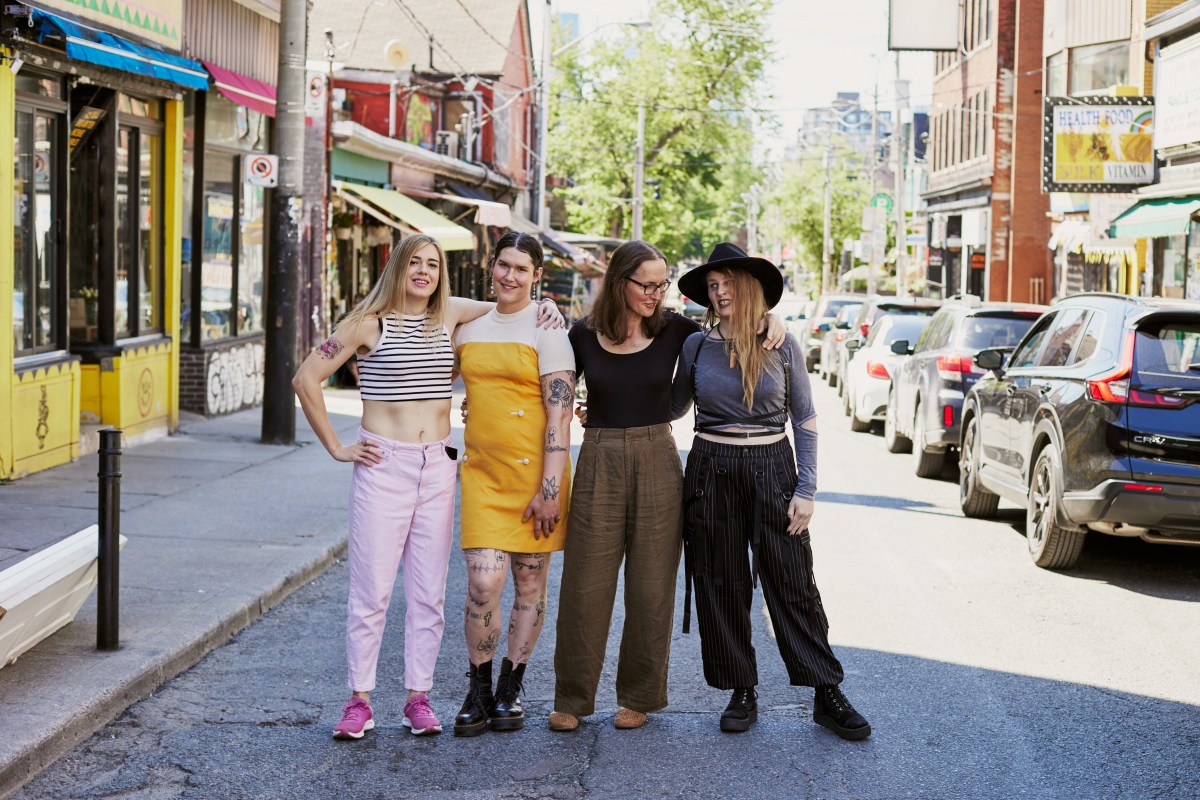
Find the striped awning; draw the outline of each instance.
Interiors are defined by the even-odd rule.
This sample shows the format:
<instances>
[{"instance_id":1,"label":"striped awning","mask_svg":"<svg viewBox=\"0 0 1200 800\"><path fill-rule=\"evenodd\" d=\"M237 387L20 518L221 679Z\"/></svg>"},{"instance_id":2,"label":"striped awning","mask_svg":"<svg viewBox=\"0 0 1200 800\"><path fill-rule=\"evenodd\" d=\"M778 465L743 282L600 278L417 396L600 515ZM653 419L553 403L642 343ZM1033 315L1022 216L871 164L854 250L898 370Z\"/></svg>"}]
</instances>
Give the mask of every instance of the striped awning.
<instances>
[{"instance_id":1,"label":"striped awning","mask_svg":"<svg viewBox=\"0 0 1200 800\"><path fill-rule=\"evenodd\" d=\"M344 199L382 222L403 231L417 231L436 238L445 251L473 250L475 246L474 235L468 230L397 191L344 181L333 181L333 187Z\"/></svg>"}]
</instances>

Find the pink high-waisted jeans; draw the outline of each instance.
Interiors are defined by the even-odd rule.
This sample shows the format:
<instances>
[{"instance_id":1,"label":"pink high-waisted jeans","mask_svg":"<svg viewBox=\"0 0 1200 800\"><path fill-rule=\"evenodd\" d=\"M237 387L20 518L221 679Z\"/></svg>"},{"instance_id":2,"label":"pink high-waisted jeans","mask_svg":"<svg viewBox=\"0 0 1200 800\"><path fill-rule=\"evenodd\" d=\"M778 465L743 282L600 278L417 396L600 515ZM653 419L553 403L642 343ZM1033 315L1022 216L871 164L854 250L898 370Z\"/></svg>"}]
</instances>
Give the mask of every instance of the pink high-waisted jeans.
<instances>
[{"instance_id":1,"label":"pink high-waisted jeans","mask_svg":"<svg viewBox=\"0 0 1200 800\"><path fill-rule=\"evenodd\" d=\"M403 565L406 606L404 642L405 688L416 691L430 691L444 627L444 600L452 535L457 465L447 452L450 438L434 443L407 443L386 439L359 428L360 440L371 440L383 448L382 462L371 467L355 463L350 493L349 574L347 637L348 682L350 690L368 692L375 688L377 666L386 617L399 565Z\"/></svg>"}]
</instances>

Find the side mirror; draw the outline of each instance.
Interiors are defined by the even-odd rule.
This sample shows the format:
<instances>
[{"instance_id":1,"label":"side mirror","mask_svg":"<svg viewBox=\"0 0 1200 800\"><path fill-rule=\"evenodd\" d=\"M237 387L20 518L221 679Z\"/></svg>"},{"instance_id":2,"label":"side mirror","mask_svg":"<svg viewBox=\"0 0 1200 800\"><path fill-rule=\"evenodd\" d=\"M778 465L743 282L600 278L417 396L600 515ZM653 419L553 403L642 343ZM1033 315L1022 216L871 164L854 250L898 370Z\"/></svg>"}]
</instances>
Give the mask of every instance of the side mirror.
<instances>
[{"instance_id":1,"label":"side mirror","mask_svg":"<svg viewBox=\"0 0 1200 800\"><path fill-rule=\"evenodd\" d=\"M821 333L825 333L829 331L830 327L829 323L820 323L818 326L818 331Z\"/></svg>"},{"instance_id":2,"label":"side mirror","mask_svg":"<svg viewBox=\"0 0 1200 800\"><path fill-rule=\"evenodd\" d=\"M978 366L987 371L997 371L1003 368L1005 360L1005 351L998 349L986 349L979 352L975 357L975 362Z\"/></svg>"},{"instance_id":3,"label":"side mirror","mask_svg":"<svg viewBox=\"0 0 1200 800\"><path fill-rule=\"evenodd\" d=\"M860 348L862 343L857 339L853 338L845 340L845 346L848 352L852 352L856 351Z\"/></svg>"},{"instance_id":4,"label":"side mirror","mask_svg":"<svg viewBox=\"0 0 1200 800\"><path fill-rule=\"evenodd\" d=\"M909 341L901 339L893 342L890 347L892 353L899 355L907 355L911 353Z\"/></svg>"},{"instance_id":5,"label":"side mirror","mask_svg":"<svg viewBox=\"0 0 1200 800\"><path fill-rule=\"evenodd\" d=\"M793 317L797 320L803 320L807 319L807 314L803 312L799 312Z\"/></svg>"}]
</instances>

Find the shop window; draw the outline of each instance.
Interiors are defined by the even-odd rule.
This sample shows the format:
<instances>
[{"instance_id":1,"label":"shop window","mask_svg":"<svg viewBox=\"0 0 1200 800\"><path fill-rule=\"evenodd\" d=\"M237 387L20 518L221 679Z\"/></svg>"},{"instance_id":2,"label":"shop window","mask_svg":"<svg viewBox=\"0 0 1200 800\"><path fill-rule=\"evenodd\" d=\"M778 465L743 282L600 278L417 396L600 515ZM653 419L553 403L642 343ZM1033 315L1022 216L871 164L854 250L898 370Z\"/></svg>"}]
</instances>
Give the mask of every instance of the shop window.
<instances>
[{"instance_id":1,"label":"shop window","mask_svg":"<svg viewBox=\"0 0 1200 800\"><path fill-rule=\"evenodd\" d=\"M233 159L212 153L206 155L204 166L205 174L203 200L204 217L203 244L200 266L201 274L200 306L202 342L220 339L232 336L231 310L233 305L233 245L235 198L233 192Z\"/></svg>"},{"instance_id":2,"label":"shop window","mask_svg":"<svg viewBox=\"0 0 1200 800\"><path fill-rule=\"evenodd\" d=\"M265 151L268 144L266 115L236 104L219 95L210 92L205 99L205 146L229 147L242 150Z\"/></svg>"},{"instance_id":3,"label":"shop window","mask_svg":"<svg viewBox=\"0 0 1200 800\"><path fill-rule=\"evenodd\" d=\"M263 332L264 277L265 271L264 256L265 222L265 190L260 187L245 185L242 192L240 212L240 244L238 268L238 288L237 331L239 335Z\"/></svg>"},{"instance_id":4,"label":"shop window","mask_svg":"<svg viewBox=\"0 0 1200 800\"><path fill-rule=\"evenodd\" d=\"M14 265L13 332L16 357L52 351L62 347L59 318L61 313L59 295L62 285L59 271L61 227L60 152L61 115L18 109L15 114L14 195Z\"/></svg>"},{"instance_id":5,"label":"shop window","mask_svg":"<svg viewBox=\"0 0 1200 800\"><path fill-rule=\"evenodd\" d=\"M1196 223L1193 223L1191 232L1187 238L1188 244L1188 250L1186 262L1187 266L1186 298L1194 300L1200 300L1200 232L1195 231Z\"/></svg>"},{"instance_id":6,"label":"shop window","mask_svg":"<svg viewBox=\"0 0 1200 800\"><path fill-rule=\"evenodd\" d=\"M1045 92L1046 96L1065 96L1067 92L1067 51L1063 50L1049 57L1046 62L1046 81Z\"/></svg>"},{"instance_id":7,"label":"shop window","mask_svg":"<svg viewBox=\"0 0 1200 800\"><path fill-rule=\"evenodd\" d=\"M1185 290L1186 256L1186 243L1188 237L1181 235L1162 238L1162 277L1161 296L1168 298L1183 298Z\"/></svg>"},{"instance_id":8,"label":"shop window","mask_svg":"<svg viewBox=\"0 0 1200 800\"><path fill-rule=\"evenodd\" d=\"M1074 48L1070 52L1069 86L1071 95L1094 91L1129 82L1129 41L1118 42Z\"/></svg>"},{"instance_id":9,"label":"shop window","mask_svg":"<svg viewBox=\"0 0 1200 800\"><path fill-rule=\"evenodd\" d=\"M179 337L183 344L193 344L192 314L193 280L193 256L192 247L194 240L193 225L195 178L195 93L187 92L184 101L183 136L184 144L182 158L183 171L182 179L181 291Z\"/></svg>"}]
</instances>

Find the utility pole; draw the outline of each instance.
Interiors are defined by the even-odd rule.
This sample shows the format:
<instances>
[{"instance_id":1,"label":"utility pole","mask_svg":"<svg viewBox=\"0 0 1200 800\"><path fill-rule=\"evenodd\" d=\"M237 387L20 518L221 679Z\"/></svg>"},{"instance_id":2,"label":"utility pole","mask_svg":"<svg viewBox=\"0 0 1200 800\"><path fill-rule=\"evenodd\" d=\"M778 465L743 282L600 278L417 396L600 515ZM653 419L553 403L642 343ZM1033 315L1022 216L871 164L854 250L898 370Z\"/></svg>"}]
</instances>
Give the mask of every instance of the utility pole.
<instances>
[{"instance_id":1,"label":"utility pole","mask_svg":"<svg viewBox=\"0 0 1200 800\"><path fill-rule=\"evenodd\" d=\"M642 239L643 231L644 185L645 153L645 103L638 103L637 134L635 153L634 190L632 222L632 239Z\"/></svg>"},{"instance_id":2,"label":"utility pole","mask_svg":"<svg viewBox=\"0 0 1200 800\"><path fill-rule=\"evenodd\" d=\"M894 204L896 231L896 263L897 295L903 297L908 295L907 278L908 271L907 224L905 204L908 145L904 118L908 101L908 82L900 79L900 53L895 51L895 111L893 123L892 145L894 160Z\"/></svg>"},{"instance_id":3,"label":"utility pole","mask_svg":"<svg viewBox=\"0 0 1200 800\"><path fill-rule=\"evenodd\" d=\"M268 444L293 444L295 440L295 400L291 382L297 366L298 327L301 317L298 306L299 290L300 232L303 215L303 168L305 117L305 67L307 20L306 0L282 0L280 11L279 62L275 126L275 149L279 159L279 180L273 194L271 213L272 245L267 287L264 393L262 417L262 442Z\"/></svg>"},{"instance_id":4,"label":"utility pole","mask_svg":"<svg viewBox=\"0 0 1200 800\"><path fill-rule=\"evenodd\" d=\"M538 170L537 223L540 230L544 232L549 230L549 212L547 198L548 175L547 168L547 148L550 84L552 59L551 46L551 33L553 22L552 0L546 0L543 20L541 64L541 82L538 135Z\"/></svg>"},{"instance_id":5,"label":"utility pole","mask_svg":"<svg viewBox=\"0 0 1200 800\"><path fill-rule=\"evenodd\" d=\"M878 97L878 78L876 74L873 96L871 146L869 161L870 177L870 196L873 200L877 190L877 174L879 146ZM876 291L876 269L875 256L878 245L876 244L879 233L879 213L872 208L871 215L872 226L871 231L871 246L868 258L868 270L867 293L873 295Z\"/></svg>"},{"instance_id":6,"label":"utility pole","mask_svg":"<svg viewBox=\"0 0 1200 800\"><path fill-rule=\"evenodd\" d=\"M822 292L831 291L832 263L832 175L833 155L832 144L827 139L824 160L825 177L823 195L823 249Z\"/></svg>"}]
</instances>

